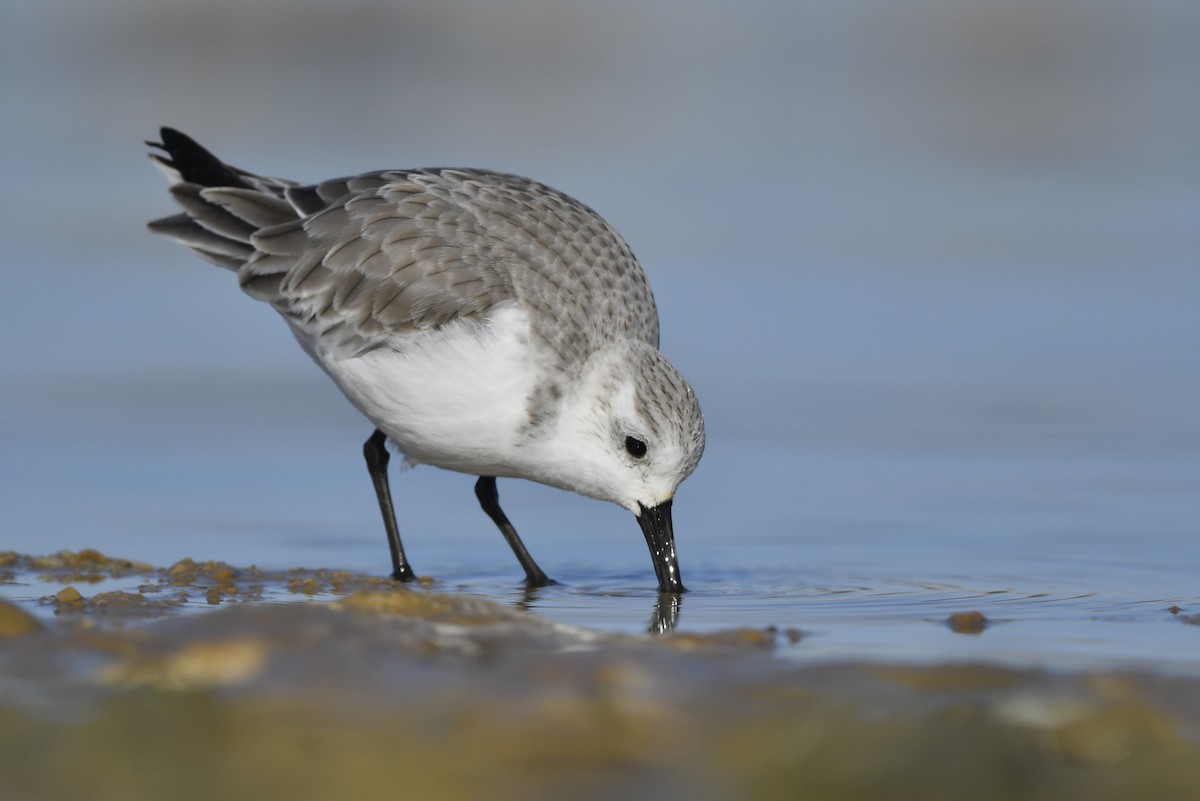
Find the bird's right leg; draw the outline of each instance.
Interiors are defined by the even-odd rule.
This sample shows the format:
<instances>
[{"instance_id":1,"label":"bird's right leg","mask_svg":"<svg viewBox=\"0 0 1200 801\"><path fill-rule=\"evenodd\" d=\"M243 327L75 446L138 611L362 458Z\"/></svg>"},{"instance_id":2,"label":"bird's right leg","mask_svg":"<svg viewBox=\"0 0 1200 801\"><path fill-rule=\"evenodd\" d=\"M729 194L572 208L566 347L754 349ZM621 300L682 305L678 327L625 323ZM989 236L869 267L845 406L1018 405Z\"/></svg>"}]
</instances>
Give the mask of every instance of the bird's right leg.
<instances>
[{"instance_id":1,"label":"bird's right leg","mask_svg":"<svg viewBox=\"0 0 1200 801\"><path fill-rule=\"evenodd\" d=\"M395 517L387 472L390 456L386 448L386 435L377 429L364 444L363 450L368 469L373 483L388 538L393 568L392 578L404 582L412 581L416 576L404 554Z\"/></svg>"}]
</instances>

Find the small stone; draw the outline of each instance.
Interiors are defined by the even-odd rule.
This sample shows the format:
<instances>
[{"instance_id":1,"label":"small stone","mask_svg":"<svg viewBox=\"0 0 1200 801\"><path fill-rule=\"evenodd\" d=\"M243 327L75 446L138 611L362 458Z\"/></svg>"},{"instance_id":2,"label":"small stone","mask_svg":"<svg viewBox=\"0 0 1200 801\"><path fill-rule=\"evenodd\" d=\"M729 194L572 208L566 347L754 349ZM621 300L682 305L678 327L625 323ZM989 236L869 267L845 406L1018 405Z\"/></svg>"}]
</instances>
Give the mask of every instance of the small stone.
<instances>
[{"instance_id":1,"label":"small stone","mask_svg":"<svg viewBox=\"0 0 1200 801\"><path fill-rule=\"evenodd\" d=\"M80 603L83 598L80 592L73 586L69 586L56 593L55 598L57 602L64 604L73 604Z\"/></svg>"},{"instance_id":2,"label":"small stone","mask_svg":"<svg viewBox=\"0 0 1200 801\"><path fill-rule=\"evenodd\" d=\"M951 615L945 622L954 633L976 635L982 633L991 622L980 612L971 610L971 612L957 613Z\"/></svg>"}]
</instances>

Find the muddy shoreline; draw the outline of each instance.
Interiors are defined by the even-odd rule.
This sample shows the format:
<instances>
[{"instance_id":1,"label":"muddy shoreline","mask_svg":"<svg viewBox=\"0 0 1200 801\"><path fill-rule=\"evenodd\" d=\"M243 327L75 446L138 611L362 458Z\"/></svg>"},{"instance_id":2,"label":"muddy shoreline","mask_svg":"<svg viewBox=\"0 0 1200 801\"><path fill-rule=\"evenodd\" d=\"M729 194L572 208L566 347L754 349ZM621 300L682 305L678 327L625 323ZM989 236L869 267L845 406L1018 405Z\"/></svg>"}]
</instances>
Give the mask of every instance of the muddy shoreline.
<instances>
[{"instance_id":1,"label":"muddy shoreline","mask_svg":"<svg viewBox=\"0 0 1200 801\"><path fill-rule=\"evenodd\" d=\"M45 557L0 554L0 582L38 600L0 601L0 769L8 798L299 798L404 797L460 798L625 797L888 799L1099 799L1188 797L1200 784L1200 680L1143 673L1018 670L984 665L897 666L863 663L803 666L778 658L779 649L804 647L802 633L760 628L655 637L608 634L560 624L482 599L393 586L376 578L329 571L263 571L187 560L163 569L86 551ZM117 581L127 589L93 591Z\"/></svg>"}]
</instances>

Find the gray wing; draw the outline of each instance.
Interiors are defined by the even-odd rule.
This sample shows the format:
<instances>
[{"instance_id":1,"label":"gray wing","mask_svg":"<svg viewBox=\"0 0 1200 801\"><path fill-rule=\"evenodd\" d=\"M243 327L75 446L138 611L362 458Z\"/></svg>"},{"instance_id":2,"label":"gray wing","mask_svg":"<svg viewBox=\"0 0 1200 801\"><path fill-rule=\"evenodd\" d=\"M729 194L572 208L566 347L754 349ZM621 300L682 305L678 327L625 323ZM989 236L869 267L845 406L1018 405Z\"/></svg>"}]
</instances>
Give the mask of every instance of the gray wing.
<instances>
[{"instance_id":1,"label":"gray wing","mask_svg":"<svg viewBox=\"0 0 1200 801\"><path fill-rule=\"evenodd\" d=\"M281 192L301 218L257 230L248 239L255 251L237 270L245 292L268 303L321 346L341 355L354 355L382 346L399 347L405 336L465 318L480 319L499 304L516 301L530 310L535 335L565 362L580 361L604 339L619 335L658 344L658 324L653 298L640 266L620 236L595 212L568 197L528 179L480 170L379 171L309 187L287 186ZM221 190L206 190L207 198L222 202Z\"/></svg>"}]
</instances>

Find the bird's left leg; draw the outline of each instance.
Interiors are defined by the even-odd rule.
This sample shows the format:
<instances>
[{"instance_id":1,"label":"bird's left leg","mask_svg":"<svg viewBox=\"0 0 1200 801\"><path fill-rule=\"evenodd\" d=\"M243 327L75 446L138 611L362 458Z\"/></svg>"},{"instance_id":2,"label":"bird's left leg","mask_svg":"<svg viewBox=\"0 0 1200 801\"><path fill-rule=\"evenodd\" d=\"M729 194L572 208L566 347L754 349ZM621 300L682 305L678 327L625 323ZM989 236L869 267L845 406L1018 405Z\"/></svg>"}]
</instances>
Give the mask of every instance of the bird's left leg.
<instances>
[{"instance_id":1,"label":"bird's left leg","mask_svg":"<svg viewBox=\"0 0 1200 801\"><path fill-rule=\"evenodd\" d=\"M526 572L526 583L532 587L546 586L555 582L547 577L533 559L522 542L517 532L500 507L495 477L481 476L475 486L475 493L483 509L498 527Z\"/></svg>"}]
</instances>

